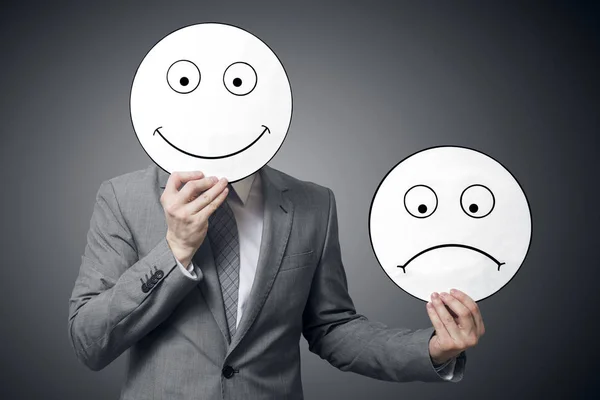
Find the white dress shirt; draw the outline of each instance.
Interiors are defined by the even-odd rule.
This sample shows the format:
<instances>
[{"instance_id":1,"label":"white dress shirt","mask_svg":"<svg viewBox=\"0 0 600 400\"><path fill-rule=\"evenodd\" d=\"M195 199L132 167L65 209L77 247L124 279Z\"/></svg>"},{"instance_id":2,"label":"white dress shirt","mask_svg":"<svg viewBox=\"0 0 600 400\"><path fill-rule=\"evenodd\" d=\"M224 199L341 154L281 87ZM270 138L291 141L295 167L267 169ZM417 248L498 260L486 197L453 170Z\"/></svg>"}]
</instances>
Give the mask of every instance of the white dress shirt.
<instances>
[{"instance_id":1,"label":"white dress shirt","mask_svg":"<svg viewBox=\"0 0 600 400\"><path fill-rule=\"evenodd\" d=\"M245 310L252 285L255 277L262 236L264 209L261 178L259 173L255 173L231 185L236 193L229 193L226 200L233 211L239 235L240 255L239 288L236 328L239 324L242 315ZM449 380L453 378L456 358L452 358L445 363L435 368L438 373L445 379ZM195 269L199 268L192 261L187 269L176 259L180 270L189 278L195 280L199 279Z\"/></svg>"}]
</instances>

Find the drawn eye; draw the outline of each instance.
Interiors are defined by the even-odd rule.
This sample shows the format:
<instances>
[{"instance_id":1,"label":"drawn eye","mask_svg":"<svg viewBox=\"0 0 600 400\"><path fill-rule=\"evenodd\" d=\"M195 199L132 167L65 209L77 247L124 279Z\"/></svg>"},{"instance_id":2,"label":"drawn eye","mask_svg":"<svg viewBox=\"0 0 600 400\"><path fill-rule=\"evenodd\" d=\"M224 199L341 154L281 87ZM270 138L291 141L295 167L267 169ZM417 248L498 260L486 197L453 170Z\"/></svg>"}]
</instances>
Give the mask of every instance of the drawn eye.
<instances>
[{"instance_id":1,"label":"drawn eye","mask_svg":"<svg viewBox=\"0 0 600 400\"><path fill-rule=\"evenodd\" d=\"M237 62L232 64L224 71L223 82L228 91L233 94L239 96L243 96L248 94L253 91L257 83L257 76L256 72L252 66L244 62Z\"/></svg>"},{"instance_id":2,"label":"drawn eye","mask_svg":"<svg viewBox=\"0 0 600 400\"><path fill-rule=\"evenodd\" d=\"M172 64L167 71L167 80L170 87L176 92L182 94L187 94L195 90L199 85L201 76L198 67L193 63L187 60L179 60Z\"/></svg>"},{"instance_id":3,"label":"drawn eye","mask_svg":"<svg viewBox=\"0 0 600 400\"><path fill-rule=\"evenodd\" d=\"M495 204L495 198L491 190L484 186L477 183L466 188L461 195L460 200L463 211L469 216L473 218L483 218L491 213Z\"/></svg>"},{"instance_id":4,"label":"drawn eye","mask_svg":"<svg viewBox=\"0 0 600 400\"><path fill-rule=\"evenodd\" d=\"M428 217L434 213L437 207L438 201L436 193L429 187L425 185L415 185L407 191L404 197L404 204L406 209L413 217L420 218L424 218Z\"/></svg>"}]
</instances>

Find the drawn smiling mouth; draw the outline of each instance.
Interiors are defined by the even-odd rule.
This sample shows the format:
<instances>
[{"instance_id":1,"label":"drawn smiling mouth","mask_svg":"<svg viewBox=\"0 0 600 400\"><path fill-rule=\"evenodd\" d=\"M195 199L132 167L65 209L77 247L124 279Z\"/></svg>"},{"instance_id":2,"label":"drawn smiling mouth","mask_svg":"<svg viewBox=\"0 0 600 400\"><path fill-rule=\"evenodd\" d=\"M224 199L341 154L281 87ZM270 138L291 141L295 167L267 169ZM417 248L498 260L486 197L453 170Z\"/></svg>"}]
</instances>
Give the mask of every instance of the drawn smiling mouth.
<instances>
[{"instance_id":1,"label":"drawn smiling mouth","mask_svg":"<svg viewBox=\"0 0 600 400\"><path fill-rule=\"evenodd\" d=\"M264 125L260 126L264 128L261 134L249 144L241 149L229 154L218 156L204 156L191 153L180 148L176 146L167 139L160 131L162 126L158 127L154 130L153 137L157 132L161 138L168 144L172 147L180 152L195 158L208 159L218 159L230 157L238 154L246 150L255 144L266 133L271 133L269 128Z\"/></svg>"},{"instance_id":2,"label":"drawn smiling mouth","mask_svg":"<svg viewBox=\"0 0 600 400\"><path fill-rule=\"evenodd\" d=\"M475 247L470 246L461 244L443 244L441 245L437 245L426 249L418 253L412 257L403 265L398 265L398 268L402 268L404 273L406 273L405 269L413 260L427 252L438 249L442 248L453 247L463 248L475 251L479 253L484 255L494 262L495 262L498 268L498 272L500 270L500 266L505 264L505 262L501 262L486 252L482 250Z\"/></svg>"}]
</instances>

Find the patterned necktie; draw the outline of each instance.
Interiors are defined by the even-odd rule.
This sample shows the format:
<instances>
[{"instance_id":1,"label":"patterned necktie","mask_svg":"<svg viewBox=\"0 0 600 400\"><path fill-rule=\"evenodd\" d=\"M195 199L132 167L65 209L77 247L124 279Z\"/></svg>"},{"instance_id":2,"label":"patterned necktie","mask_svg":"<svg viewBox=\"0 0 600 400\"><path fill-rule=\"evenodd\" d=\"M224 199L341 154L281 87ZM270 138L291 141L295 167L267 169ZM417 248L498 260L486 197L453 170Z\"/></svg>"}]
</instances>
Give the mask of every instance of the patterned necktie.
<instances>
[{"instance_id":1,"label":"patterned necktie","mask_svg":"<svg viewBox=\"0 0 600 400\"><path fill-rule=\"evenodd\" d=\"M234 335L236 328L239 280L240 258L240 249L238 232L234 214L227 202L225 200L221 205L209 218L209 224L208 233L223 297L226 317L229 330L230 340ZM230 193L232 189L230 186Z\"/></svg>"}]
</instances>

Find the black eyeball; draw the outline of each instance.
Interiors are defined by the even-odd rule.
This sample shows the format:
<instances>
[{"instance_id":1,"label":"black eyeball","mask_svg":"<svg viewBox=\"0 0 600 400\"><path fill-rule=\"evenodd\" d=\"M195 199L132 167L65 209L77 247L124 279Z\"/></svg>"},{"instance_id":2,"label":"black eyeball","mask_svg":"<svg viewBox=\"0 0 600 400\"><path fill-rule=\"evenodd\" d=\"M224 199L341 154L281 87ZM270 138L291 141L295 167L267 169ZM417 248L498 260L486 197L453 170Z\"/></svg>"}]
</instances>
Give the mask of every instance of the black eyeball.
<instances>
[{"instance_id":1,"label":"black eyeball","mask_svg":"<svg viewBox=\"0 0 600 400\"><path fill-rule=\"evenodd\" d=\"M436 210L438 202L436 193L429 187L425 185L415 185L407 191L404 197L404 205L409 214L417 218L425 218L431 216Z\"/></svg>"},{"instance_id":2,"label":"black eyeball","mask_svg":"<svg viewBox=\"0 0 600 400\"><path fill-rule=\"evenodd\" d=\"M473 218L481 218L485 217L491 213L495 205L495 198L490 189L483 185L475 184L466 188L461 195L460 200L463 211L469 216Z\"/></svg>"},{"instance_id":3,"label":"black eyeball","mask_svg":"<svg viewBox=\"0 0 600 400\"><path fill-rule=\"evenodd\" d=\"M199 85L201 76L198 67L190 61L184 60L179 60L171 65L167 72L167 81L170 87L176 92L182 94L188 94L195 90Z\"/></svg>"},{"instance_id":4,"label":"black eyeball","mask_svg":"<svg viewBox=\"0 0 600 400\"><path fill-rule=\"evenodd\" d=\"M224 71L223 82L227 90L231 93L238 96L243 96L248 94L253 91L257 83L257 75L255 70L250 64L243 62L237 62L232 64Z\"/></svg>"}]
</instances>

